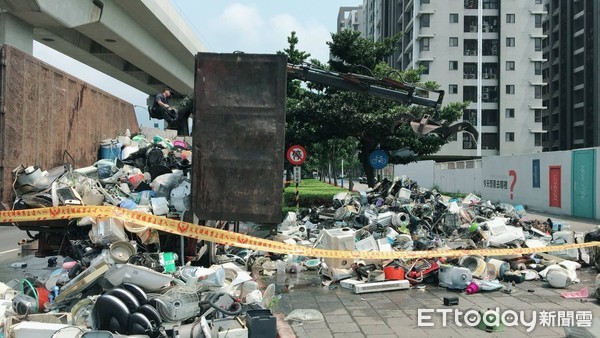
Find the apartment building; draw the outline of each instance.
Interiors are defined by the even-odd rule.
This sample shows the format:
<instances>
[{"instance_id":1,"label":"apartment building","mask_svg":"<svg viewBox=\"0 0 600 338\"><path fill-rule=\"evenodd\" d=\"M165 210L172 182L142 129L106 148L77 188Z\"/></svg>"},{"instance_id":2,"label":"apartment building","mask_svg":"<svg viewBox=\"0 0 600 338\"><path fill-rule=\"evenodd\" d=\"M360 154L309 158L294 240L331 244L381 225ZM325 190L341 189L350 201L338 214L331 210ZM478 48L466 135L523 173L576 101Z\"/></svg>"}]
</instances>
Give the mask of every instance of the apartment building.
<instances>
[{"instance_id":1,"label":"apartment building","mask_svg":"<svg viewBox=\"0 0 600 338\"><path fill-rule=\"evenodd\" d=\"M548 14L543 24L544 31L548 38L543 48L543 57L548 60L543 69L544 79L549 83L544 95L544 104L548 109L543 112L542 120L544 129L548 131L543 143L545 151L568 150L580 148L600 146L600 86L598 82L598 71L600 67L600 31L600 3L596 0L575 0L571 1L545 0L545 7Z\"/></svg>"},{"instance_id":2,"label":"apartment building","mask_svg":"<svg viewBox=\"0 0 600 338\"><path fill-rule=\"evenodd\" d=\"M354 6L350 7L340 7L338 14L337 27L337 31L338 33L343 30L348 29L362 32L363 28L361 24L362 20L361 21L363 11L362 10L362 6Z\"/></svg>"},{"instance_id":3,"label":"apartment building","mask_svg":"<svg viewBox=\"0 0 600 338\"><path fill-rule=\"evenodd\" d=\"M365 0L363 4L363 35L376 41L399 32L403 33L397 53L387 61L396 69L408 69L422 66L426 69L422 81L435 80L446 92L444 103L467 101L472 102L465 111L463 118L475 125L480 132L479 143L474 143L466 133L461 133L431 158L441 160L462 159L482 156L503 155L541 152L545 132L542 128L543 96L546 85L542 76L543 65L547 61L543 54L543 42L545 37L542 24L547 13L541 0Z\"/></svg>"}]
</instances>

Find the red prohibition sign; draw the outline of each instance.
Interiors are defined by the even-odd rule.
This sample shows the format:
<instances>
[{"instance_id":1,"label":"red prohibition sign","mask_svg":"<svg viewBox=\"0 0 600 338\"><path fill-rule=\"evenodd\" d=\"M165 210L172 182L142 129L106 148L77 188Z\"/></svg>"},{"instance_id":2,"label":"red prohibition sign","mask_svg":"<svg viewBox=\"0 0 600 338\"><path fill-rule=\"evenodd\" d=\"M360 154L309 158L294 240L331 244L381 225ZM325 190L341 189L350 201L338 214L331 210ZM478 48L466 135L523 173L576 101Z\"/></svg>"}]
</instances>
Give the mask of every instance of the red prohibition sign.
<instances>
[{"instance_id":1,"label":"red prohibition sign","mask_svg":"<svg viewBox=\"0 0 600 338\"><path fill-rule=\"evenodd\" d=\"M289 162L294 165L300 165L306 160L307 154L305 148L299 145L294 145L287 149L286 156Z\"/></svg>"}]
</instances>

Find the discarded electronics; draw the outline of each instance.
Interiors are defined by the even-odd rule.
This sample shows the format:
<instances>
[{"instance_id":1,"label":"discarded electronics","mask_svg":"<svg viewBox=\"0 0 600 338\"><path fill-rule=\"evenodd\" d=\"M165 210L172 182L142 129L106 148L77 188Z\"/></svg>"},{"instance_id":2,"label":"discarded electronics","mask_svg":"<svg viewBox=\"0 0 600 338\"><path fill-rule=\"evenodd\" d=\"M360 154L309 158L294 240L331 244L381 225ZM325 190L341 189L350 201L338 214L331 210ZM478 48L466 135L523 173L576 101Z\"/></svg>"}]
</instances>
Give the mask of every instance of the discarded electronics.
<instances>
[{"instance_id":1,"label":"discarded electronics","mask_svg":"<svg viewBox=\"0 0 600 338\"><path fill-rule=\"evenodd\" d=\"M358 294L374 292L378 292L398 290L409 289L411 284L406 280L399 280L397 281L388 281L368 283L356 284L352 286L354 293Z\"/></svg>"}]
</instances>

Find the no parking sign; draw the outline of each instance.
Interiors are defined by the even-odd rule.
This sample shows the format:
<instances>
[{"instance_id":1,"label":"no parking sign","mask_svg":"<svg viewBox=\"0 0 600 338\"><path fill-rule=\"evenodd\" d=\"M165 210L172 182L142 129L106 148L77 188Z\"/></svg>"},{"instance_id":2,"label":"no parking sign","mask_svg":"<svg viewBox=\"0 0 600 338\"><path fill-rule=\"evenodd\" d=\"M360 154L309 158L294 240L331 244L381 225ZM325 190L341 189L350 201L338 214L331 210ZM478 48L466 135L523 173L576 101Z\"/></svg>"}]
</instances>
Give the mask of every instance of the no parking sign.
<instances>
[{"instance_id":1,"label":"no parking sign","mask_svg":"<svg viewBox=\"0 0 600 338\"><path fill-rule=\"evenodd\" d=\"M307 154L305 148L299 145L294 145L287 149L286 156L289 162L294 165L301 165L306 160Z\"/></svg>"}]
</instances>

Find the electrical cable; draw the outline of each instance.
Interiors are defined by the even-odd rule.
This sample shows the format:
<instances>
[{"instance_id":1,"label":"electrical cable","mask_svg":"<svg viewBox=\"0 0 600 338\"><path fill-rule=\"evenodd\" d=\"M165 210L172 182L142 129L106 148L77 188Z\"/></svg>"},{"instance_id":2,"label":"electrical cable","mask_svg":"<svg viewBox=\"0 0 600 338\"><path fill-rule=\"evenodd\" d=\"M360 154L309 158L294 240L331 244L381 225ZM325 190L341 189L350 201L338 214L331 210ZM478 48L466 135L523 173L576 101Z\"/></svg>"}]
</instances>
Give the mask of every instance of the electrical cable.
<instances>
[{"instance_id":1,"label":"electrical cable","mask_svg":"<svg viewBox=\"0 0 600 338\"><path fill-rule=\"evenodd\" d=\"M81 332L79 333L85 334L85 331L80 327L74 325L70 325L58 329L54 332L50 338L55 338L57 333L61 332L63 330L71 328L76 328ZM79 335L76 337L80 337Z\"/></svg>"}]
</instances>

